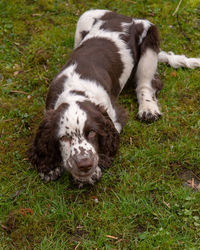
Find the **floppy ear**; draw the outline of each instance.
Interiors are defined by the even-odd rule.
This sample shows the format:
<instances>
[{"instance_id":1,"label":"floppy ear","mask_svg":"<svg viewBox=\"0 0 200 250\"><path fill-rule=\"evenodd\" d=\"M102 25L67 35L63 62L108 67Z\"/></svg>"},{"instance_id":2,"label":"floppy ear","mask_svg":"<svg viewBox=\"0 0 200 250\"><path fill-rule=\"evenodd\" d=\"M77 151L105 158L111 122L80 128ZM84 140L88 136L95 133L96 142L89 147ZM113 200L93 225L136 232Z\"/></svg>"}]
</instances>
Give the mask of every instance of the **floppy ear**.
<instances>
[{"instance_id":1,"label":"floppy ear","mask_svg":"<svg viewBox=\"0 0 200 250\"><path fill-rule=\"evenodd\" d=\"M114 126L114 125L107 113L106 111L102 112L102 113L104 117L103 121L103 125L99 134L100 134L99 139L99 154L100 158L99 160L99 164L101 168L106 168L110 166L112 164L113 158L116 154L118 150L120 142L120 135Z\"/></svg>"},{"instance_id":2,"label":"floppy ear","mask_svg":"<svg viewBox=\"0 0 200 250\"><path fill-rule=\"evenodd\" d=\"M61 155L59 147L59 142L56 136L57 132L57 126L58 128L57 122L58 122L56 110L50 110L46 112L46 113L43 120L40 125L38 129L33 143L29 150L28 155L30 162L37 167L38 171L41 173L47 173L52 170L55 169L60 166L61 162Z\"/></svg>"}]
</instances>

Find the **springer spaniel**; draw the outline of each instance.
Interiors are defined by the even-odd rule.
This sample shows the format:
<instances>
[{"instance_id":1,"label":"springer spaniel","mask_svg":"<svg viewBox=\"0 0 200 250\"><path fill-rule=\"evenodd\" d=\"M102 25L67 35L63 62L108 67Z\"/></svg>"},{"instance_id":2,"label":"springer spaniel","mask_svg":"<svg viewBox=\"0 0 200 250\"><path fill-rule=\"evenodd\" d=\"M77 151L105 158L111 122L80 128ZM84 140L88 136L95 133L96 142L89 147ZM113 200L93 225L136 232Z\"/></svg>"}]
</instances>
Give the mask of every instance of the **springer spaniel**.
<instances>
[{"instance_id":1,"label":"springer spaniel","mask_svg":"<svg viewBox=\"0 0 200 250\"><path fill-rule=\"evenodd\" d=\"M123 16L107 10L91 10L84 13L78 21L75 37L75 48L68 61L51 83L46 101L46 108L44 118L39 127L32 146L29 151L29 158L33 165L36 165L41 177L46 181L55 180L62 175L64 170L69 171L80 186L84 184L92 184L99 180L102 174L102 170L110 166L119 146L119 137L126 120L126 112L116 104L118 97L128 80L132 83L136 78L136 92L139 104L138 119L145 121L152 121L158 119L161 115L157 100L158 92L162 89L162 84L156 72L158 61L168 63L175 68L183 66L192 68L200 66L200 59L190 58L160 51L159 46L159 34L156 26L147 20Z\"/></svg>"}]
</instances>

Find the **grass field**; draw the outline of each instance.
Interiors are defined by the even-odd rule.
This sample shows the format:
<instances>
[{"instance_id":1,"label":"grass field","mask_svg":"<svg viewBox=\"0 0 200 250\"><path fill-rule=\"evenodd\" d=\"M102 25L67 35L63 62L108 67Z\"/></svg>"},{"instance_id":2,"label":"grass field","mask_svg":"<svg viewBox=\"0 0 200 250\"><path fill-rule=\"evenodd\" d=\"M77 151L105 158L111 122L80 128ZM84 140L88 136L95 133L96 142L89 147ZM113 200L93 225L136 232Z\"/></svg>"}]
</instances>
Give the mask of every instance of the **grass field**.
<instances>
[{"instance_id":1,"label":"grass field","mask_svg":"<svg viewBox=\"0 0 200 250\"><path fill-rule=\"evenodd\" d=\"M162 40L161 49L186 54L191 57L200 57L200 8L198 0L183 0L176 14L172 15L180 1L140 0L76 0L0 0L0 7L0 171L0 249L188 249L200 249L200 193L184 185L183 174L192 180L199 179L200 169L200 70L180 69L175 70L165 65L159 65L159 72L165 84L160 96L163 118L151 124L140 123L136 118L137 103L134 91L123 91L119 102L129 110L130 116L121 136L121 146L112 168L105 172L100 182L93 187L78 188L72 185L68 173L56 182L46 183L42 182L27 160L27 151L43 115L44 104L49 84L52 79L66 61L73 47L76 22L81 13L91 8L104 8L116 11L122 14L148 19L159 26Z\"/></svg>"}]
</instances>

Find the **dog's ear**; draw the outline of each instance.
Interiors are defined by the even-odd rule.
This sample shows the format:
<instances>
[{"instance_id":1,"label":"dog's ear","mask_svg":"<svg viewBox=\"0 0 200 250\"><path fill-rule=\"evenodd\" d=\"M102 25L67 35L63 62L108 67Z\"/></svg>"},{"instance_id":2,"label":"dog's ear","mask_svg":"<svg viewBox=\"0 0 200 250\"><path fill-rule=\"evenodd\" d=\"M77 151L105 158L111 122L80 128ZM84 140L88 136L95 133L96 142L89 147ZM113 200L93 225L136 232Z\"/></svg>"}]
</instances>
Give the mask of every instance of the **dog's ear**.
<instances>
[{"instance_id":1,"label":"dog's ear","mask_svg":"<svg viewBox=\"0 0 200 250\"><path fill-rule=\"evenodd\" d=\"M55 110L51 110L46 112L45 116L38 129L33 143L29 150L28 155L30 162L37 167L38 171L41 173L47 173L60 165L61 160L61 156L59 148L59 142L57 138L56 139L57 126L55 116Z\"/></svg>"},{"instance_id":2,"label":"dog's ear","mask_svg":"<svg viewBox=\"0 0 200 250\"><path fill-rule=\"evenodd\" d=\"M99 160L99 164L101 168L105 168L109 167L112 163L113 158L116 154L118 150L120 142L120 135L116 129L113 123L108 115L106 111L102 111L101 109L101 113L103 114L103 120L101 129L99 132L99 154L100 158Z\"/></svg>"},{"instance_id":3,"label":"dog's ear","mask_svg":"<svg viewBox=\"0 0 200 250\"><path fill-rule=\"evenodd\" d=\"M40 125L38 129L34 140L28 152L28 157L30 161L33 165L37 167L38 171L45 174L52 170L56 169L56 168L61 166L61 154L60 149L59 140L57 137L58 129L58 125L59 121L64 109L66 109L67 105L62 104L55 110L50 110L46 112L43 120Z\"/></svg>"}]
</instances>

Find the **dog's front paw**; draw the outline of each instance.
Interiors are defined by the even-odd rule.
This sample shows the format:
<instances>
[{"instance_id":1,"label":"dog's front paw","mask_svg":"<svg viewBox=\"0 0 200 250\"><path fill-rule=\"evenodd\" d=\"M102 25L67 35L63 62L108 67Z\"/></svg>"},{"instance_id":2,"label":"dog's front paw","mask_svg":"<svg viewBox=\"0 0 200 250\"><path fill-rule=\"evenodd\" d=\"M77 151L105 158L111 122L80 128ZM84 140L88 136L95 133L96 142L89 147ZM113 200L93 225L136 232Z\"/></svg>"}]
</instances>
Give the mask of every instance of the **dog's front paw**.
<instances>
[{"instance_id":1,"label":"dog's front paw","mask_svg":"<svg viewBox=\"0 0 200 250\"><path fill-rule=\"evenodd\" d=\"M137 115L137 118L142 121L151 122L156 120L160 118L162 114L161 113L157 105L157 104L152 103L154 104L152 104L147 106L148 105L145 105L139 108L139 111Z\"/></svg>"},{"instance_id":2,"label":"dog's front paw","mask_svg":"<svg viewBox=\"0 0 200 250\"><path fill-rule=\"evenodd\" d=\"M62 169L64 168L56 168L56 169L49 171L51 172L45 173L41 173L39 174L42 180L47 181L45 182L53 181L57 180L62 174L64 170Z\"/></svg>"}]
</instances>

